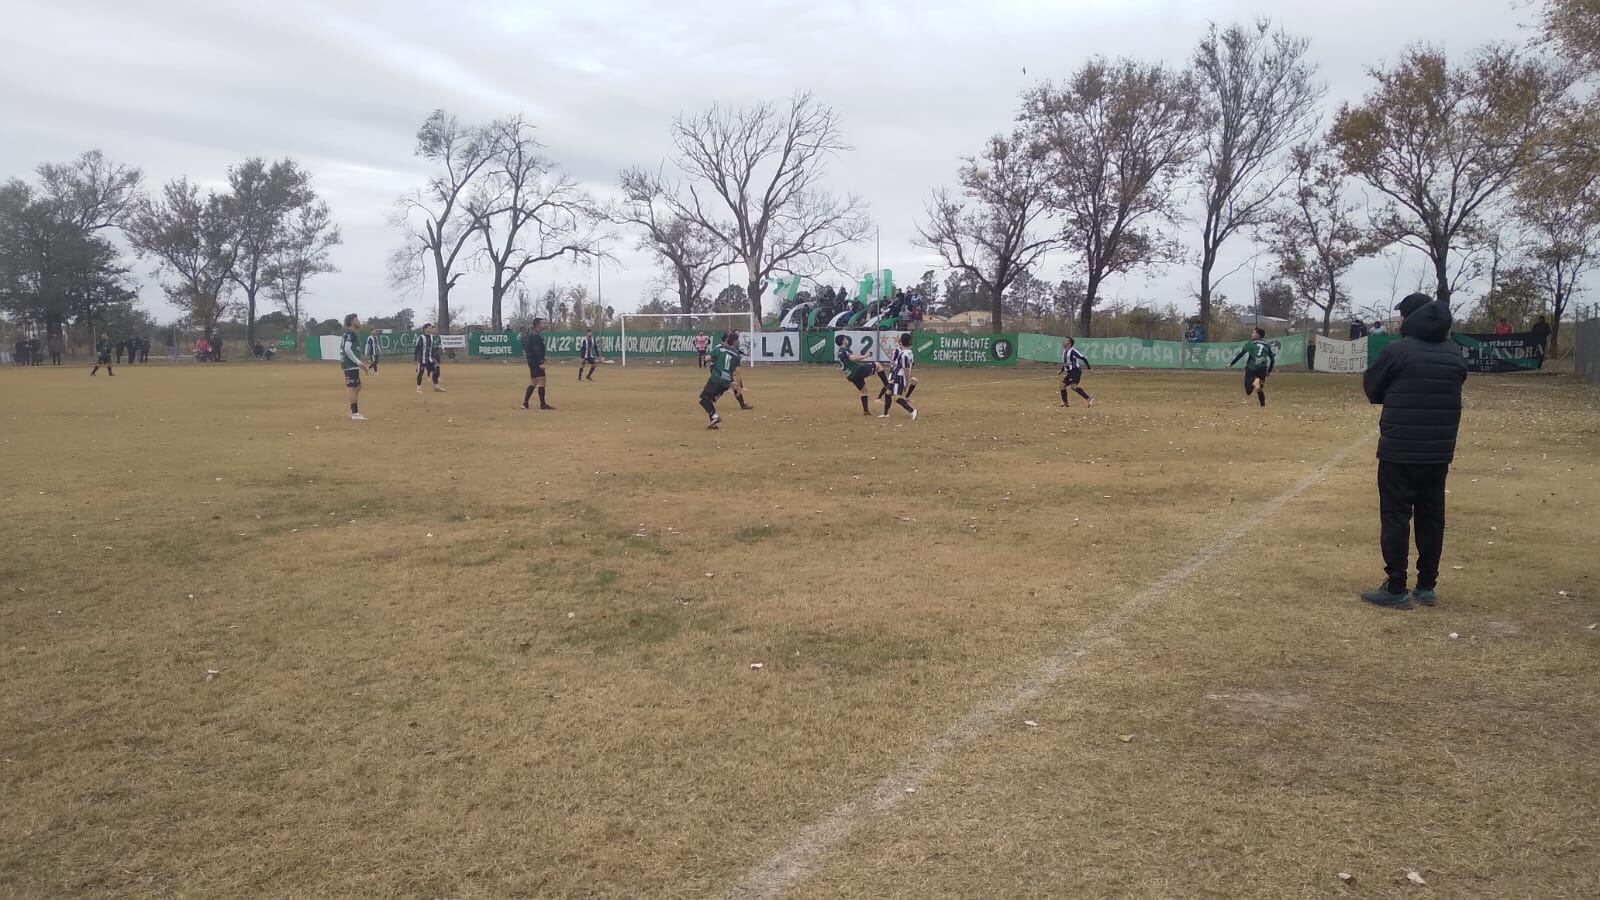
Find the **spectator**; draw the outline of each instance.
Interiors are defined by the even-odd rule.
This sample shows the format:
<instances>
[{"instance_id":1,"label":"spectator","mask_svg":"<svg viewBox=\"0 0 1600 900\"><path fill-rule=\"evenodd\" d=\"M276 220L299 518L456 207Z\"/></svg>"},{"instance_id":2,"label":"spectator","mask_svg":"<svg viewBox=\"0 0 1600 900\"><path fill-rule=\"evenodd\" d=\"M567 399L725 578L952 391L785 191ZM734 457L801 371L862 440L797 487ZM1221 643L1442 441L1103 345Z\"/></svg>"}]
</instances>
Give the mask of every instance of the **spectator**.
<instances>
[{"instance_id":1,"label":"spectator","mask_svg":"<svg viewBox=\"0 0 1600 900\"><path fill-rule=\"evenodd\" d=\"M1547 355L1549 349L1548 345L1550 337L1551 329L1545 317L1541 315L1531 329L1530 333L1539 346L1541 356Z\"/></svg>"},{"instance_id":2,"label":"spectator","mask_svg":"<svg viewBox=\"0 0 1600 900\"><path fill-rule=\"evenodd\" d=\"M1349 340L1356 340L1368 336L1368 328L1366 324L1358 320L1351 322L1349 329Z\"/></svg>"},{"instance_id":3,"label":"spectator","mask_svg":"<svg viewBox=\"0 0 1600 900\"><path fill-rule=\"evenodd\" d=\"M43 343L38 337L34 337L29 340L29 352L31 365L40 366L44 364L44 356Z\"/></svg>"},{"instance_id":4,"label":"spectator","mask_svg":"<svg viewBox=\"0 0 1600 900\"><path fill-rule=\"evenodd\" d=\"M1494 327L1493 331L1496 336L1508 336L1513 334L1513 328L1506 318L1500 317Z\"/></svg>"},{"instance_id":5,"label":"spectator","mask_svg":"<svg viewBox=\"0 0 1600 900\"><path fill-rule=\"evenodd\" d=\"M1390 609L1413 609L1413 602L1433 606L1445 529L1446 478L1454 456L1460 423L1462 386L1468 373L1464 359L1449 340L1452 318L1447 306L1419 293L1408 296L1400 305L1402 339L1389 344L1365 371L1364 388L1370 403L1383 405L1377 454L1381 528L1380 544L1388 580L1381 586L1361 594L1364 601ZM1414 516L1417 553L1417 578L1414 592L1406 592L1411 524Z\"/></svg>"},{"instance_id":6,"label":"spectator","mask_svg":"<svg viewBox=\"0 0 1600 900\"><path fill-rule=\"evenodd\" d=\"M1385 324L1381 320L1372 322L1368 333L1372 335L1383 335L1387 334L1387 329Z\"/></svg>"},{"instance_id":7,"label":"spectator","mask_svg":"<svg viewBox=\"0 0 1600 900\"><path fill-rule=\"evenodd\" d=\"M1315 371L1315 358L1317 346L1316 343L1316 336L1313 332L1308 338L1307 347L1307 371Z\"/></svg>"},{"instance_id":8,"label":"spectator","mask_svg":"<svg viewBox=\"0 0 1600 900\"><path fill-rule=\"evenodd\" d=\"M64 336L58 333L50 336L48 339L48 350L52 367L62 365L62 357L65 347Z\"/></svg>"}]
</instances>

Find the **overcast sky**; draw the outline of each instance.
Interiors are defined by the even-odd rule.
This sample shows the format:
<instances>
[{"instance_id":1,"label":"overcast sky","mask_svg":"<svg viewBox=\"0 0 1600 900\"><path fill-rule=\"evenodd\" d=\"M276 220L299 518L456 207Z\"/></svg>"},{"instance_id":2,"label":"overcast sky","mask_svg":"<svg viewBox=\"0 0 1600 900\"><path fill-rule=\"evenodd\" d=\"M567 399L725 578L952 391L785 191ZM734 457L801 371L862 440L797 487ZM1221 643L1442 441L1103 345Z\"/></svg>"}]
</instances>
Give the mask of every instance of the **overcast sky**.
<instances>
[{"instance_id":1,"label":"overcast sky","mask_svg":"<svg viewBox=\"0 0 1600 900\"><path fill-rule=\"evenodd\" d=\"M220 184L227 167L249 156L293 156L311 169L345 236L334 258L341 271L315 281L309 310L320 317L431 309L431 297L388 289L383 267L401 237L385 220L396 196L417 186L426 170L412 157L415 129L432 108L445 108L472 122L521 112L535 123L552 156L595 193L609 196L621 167L659 164L670 152L668 126L676 114L718 102L780 101L804 89L837 108L853 150L833 165L831 185L866 197L881 228L883 263L909 284L937 260L910 243L930 187L951 183L958 161L1011 122L1021 90L1042 78L1063 78L1092 54L1140 56L1182 65L1209 21L1227 23L1264 14L1309 39L1333 107L1365 92L1367 66L1395 58L1408 43L1424 39L1460 55L1487 41L1522 39L1533 12L1517 0L987 0L624 2L344 0L11 0L0 35L0 177L27 176L40 161L66 160L91 147L145 170L149 187L179 175ZM1194 306L1192 265L1111 283L1107 298ZM629 240L620 250L621 265L602 274L606 304L635 309L654 273ZM1389 299L1393 277L1374 261L1356 271L1351 284L1361 304ZM478 318L490 307L484 278L467 278L454 294L454 307ZM556 282L595 281L591 270L547 268L529 273L535 291ZM1225 250L1224 272L1251 257L1255 249L1242 237ZM1064 252L1048 259L1040 276L1052 281L1074 270ZM148 279L143 300L161 319L174 313ZM1247 268L1221 288L1236 299L1249 297ZM1407 259L1401 293L1416 285L1420 259ZM873 264L872 246L855 254L863 271Z\"/></svg>"}]
</instances>

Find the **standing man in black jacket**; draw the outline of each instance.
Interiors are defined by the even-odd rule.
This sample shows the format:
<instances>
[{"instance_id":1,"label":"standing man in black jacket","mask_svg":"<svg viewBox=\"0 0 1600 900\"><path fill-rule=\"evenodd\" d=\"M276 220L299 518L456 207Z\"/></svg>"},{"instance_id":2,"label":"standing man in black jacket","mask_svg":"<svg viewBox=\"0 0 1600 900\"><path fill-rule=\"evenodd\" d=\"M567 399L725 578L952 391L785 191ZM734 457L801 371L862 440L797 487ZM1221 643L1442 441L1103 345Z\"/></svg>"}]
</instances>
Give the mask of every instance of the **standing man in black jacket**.
<instances>
[{"instance_id":1,"label":"standing man in black jacket","mask_svg":"<svg viewBox=\"0 0 1600 900\"><path fill-rule=\"evenodd\" d=\"M554 408L546 403L545 395L546 375L544 366L546 359L546 345L542 330L542 319L535 319L530 328L521 338L521 342L530 373L530 379L521 407L524 411L530 408L529 403L536 390L539 398L539 410L553 410Z\"/></svg>"},{"instance_id":2,"label":"standing man in black jacket","mask_svg":"<svg viewBox=\"0 0 1600 900\"><path fill-rule=\"evenodd\" d=\"M1452 318L1448 307L1422 294L1412 294L1400 303L1402 339L1389 344L1364 373L1364 388L1370 403L1383 405L1377 454L1381 525L1381 548L1387 575L1385 585L1361 595L1368 603L1392 609L1412 609L1413 602L1433 606L1445 530L1446 478L1455 453L1462 408L1461 395L1468 370L1458 347L1449 340ZM1414 515L1418 559L1415 591L1406 591L1411 523Z\"/></svg>"}]
</instances>

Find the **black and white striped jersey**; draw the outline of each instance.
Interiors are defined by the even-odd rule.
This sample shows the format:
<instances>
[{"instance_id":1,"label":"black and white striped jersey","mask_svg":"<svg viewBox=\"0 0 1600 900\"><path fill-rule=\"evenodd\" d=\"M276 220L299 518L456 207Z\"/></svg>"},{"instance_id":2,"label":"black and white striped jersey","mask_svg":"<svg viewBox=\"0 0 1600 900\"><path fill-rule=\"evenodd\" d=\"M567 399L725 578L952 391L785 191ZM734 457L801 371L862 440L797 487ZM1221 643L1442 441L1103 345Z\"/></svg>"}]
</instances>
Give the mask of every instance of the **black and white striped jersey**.
<instances>
[{"instance_id":1,"label":"black and white striped jersey","mask_svg":"<svg viewBox=\"0 0 1600 900\"><path fill-rule=\"evenodd\" d=\"M438 364L438 349L440 341L440 337L423 334L419 336L414 353L415 362L419 365L427 368Z\"/></svg>"},{"instance_id":2,"label":"black and white striped jersey","mask_svg":"<svg viewBox=\"0 0 1600 900\"><path fill-rule=\"evenodd\" d=\"M1063 351L1061 364L1062 370L1068 372L1078 370L1087 365L1087 360L1084 354L1074 346Z\"/></svg>"},{"instance_id":3,"label":"black and white striped jersey","mask_svg":"<svg viewBox=\"0 0 1600 900\"><path fill-rule=\"evenodd\" d=\"M580 346L580 358L586 360L598 359L598 353L597 342L593 337L587 336L582 339Z\"/></svg>"},{"instance_id":4,"label":"black and white striped jersey","mask_svg":"<svg viewBox=\"0 0 1600 900\"><path fill-rule=\"evenodd\" d=\"M891 361L891 377L902 380L908 378L911 370L915 366L914 354L910 348L898 347L894 349Z\"/></svg>"},{"instance_id":5,"label":"black and white striped jersey","mask_svg":"<svg viewBox=\"0 0 1600 900\"><path fill-rule=\"evenodd\" d=\"M376 332L368 334L365 347L365 352L366 358L370 361L378 361L380 353L379 342Z\"/></svg>"}]
</instances>

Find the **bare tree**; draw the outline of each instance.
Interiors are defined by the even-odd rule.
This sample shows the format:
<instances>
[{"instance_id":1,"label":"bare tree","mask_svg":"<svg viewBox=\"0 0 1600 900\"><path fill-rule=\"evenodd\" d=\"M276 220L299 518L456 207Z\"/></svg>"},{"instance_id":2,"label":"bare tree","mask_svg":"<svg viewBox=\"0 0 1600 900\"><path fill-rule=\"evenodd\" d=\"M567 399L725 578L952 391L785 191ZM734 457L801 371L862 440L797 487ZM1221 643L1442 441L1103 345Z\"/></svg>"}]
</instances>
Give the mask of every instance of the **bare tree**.
<instances>
[{"instance_id":1,"label":"bare tree","mask_svg":"<svg viewBox=\"0 0 1600 900\"><path fill-rule=\"evenodd\" d=\"M1200 101L1202 129L1197 172L1204 202L1199 293L1199 315L1209 326L1215 268L1222 245L1237 232L1262 225L1291 174L1282 163L1289 148L1307 139L1315 126L1313 115L1326 90L1312 81L1314 66L1306 61L1309 42L1272 28L1269 21L1263 18L1249 27L1236 24L1223 31L1212 25L1193 56L1193 74Z\"/></svg>"},{"instance_id":2,"label":"bare tree","mask_svg":"<svg viewBox=\"0 0 1600 900\"><path fill-rule=\"evenodd\" d=\"M1452 250L1492 203L1509 188L1520 173L1550 151L1544 136L1549 123L1567 117L1568 72L1521 55L1516 49L1496 45L1480 50L1466 67L1452 67L1442 50L1414 45L1392 69L1374 69L1370 73L1376 84L1359 106L1344 105L1338 110L1330 138L1347 170L1375 188L1388 201L1372 216L1372 228L1385 242L1405 244L1425 252L1433 264L1437 299L1449 304L1456 275L1451 270Z\"/></svg>"},{"instance_id":3,"label":"bare tree","mask_svg":"<svg viewBox=\"0 0 1600 900\"><path fill-rule=\"evenodd\" d=\"M209 335L227 309L227 297L239 246L238 228L226 197L210 191L202 197L199 186L182 177L166 183L159 197L145 200L130 218L125 229L131 244L140 256L155 260L159 270L176 278L162 283L168 298Z\"/></svg>"},{"instance_id":4,"label":"bare tree","mask_svg":"<svg viewBox=\"0 0 1600 900\"><path fill-rule=\"evenodd\" d=\"M140 191L143 175L139 169L107 161L98 149L84 153L69 164L42 164L36 170L40 180L40 193L55 209L59 218L82 232L92 232L122 225L138 208L142 198Z\"/></svg>"},{"instance_id":5,"label":"bare tree","mask_svg":"<svg viewBox=\"0 0 1600 900\"><path fill-rule=\"evenodd\" d=\"M1358 260L1376 250L1357 221L1357 206L1348 196L1346 181L1340 164L1317 145L1307 143L1294 148L1290 156L1293 182L1287 203L1270 216L1267 232L1269 245L1278 262L1279 275L1290 283L1298 296L1322 311L1322 333L1328 336L1333 314L1350 300L1340 281Z\"/></svg>"},{"instance_id":6,"label":"bare tree","mask_svg":"<svg viewBox=\"0 0 1600 900\"><path fill-rule=\"evenodd\" d=\"M461 276L458 266L462 252L479 225L466 207L469 193L484 168L490 164L494 148L482 129L463 125L453 116L442 110L433 111L418 130L415 155L434 164L437 170L422 190L400 200L391 221L409 232L406 242L390 259L390 280L396 286L420 284L430 269L436 281L438 328L448 331L450 319L449 295Z\"/></svg>"},{"instance_id":7,"label":"bare tree","mask_svg":"<svg viewBox=\"0 0 1600 900\"><path fill-rule=\"evenodd\" d=\"M869 231L865 203L855 195L836 197L822 187L831 158L851 148L844 142L833 110L807 93L796 94L785 111L767 103L741 108L714 106L700 114L679 117L672 126L678 166L689 180L684 195L668 193L662 197L674 211L712 235L746 268L751 312L760 317L762 287L775 272L830 269L839 250L863 239Z\"/></svg>"},{"instance_id":8,"label":"bare tree","mask_svg":"<svg viewBox=\"0 0 1600 900\"><path fill-rule=\"evenodd\" d=\"M1048 215L1049 167L1044 149L1020 134L991 137L980 158L967 157L957 174L965 196L975 202L971 209L944 189L936 190L927 207L927 222L918 226L918 245L936 251L947 266L970 275L990 303L993 330L1002 331L1005 293L1050 249L1061 245L1058 232L1041 230Z\"/></svg>"},{"instance_id":9,"label":"bare tree","mask_svg":"<svg viewBox=\"0 0 1600 900\"><path fill-rule=\"evenodd\" d=\"M1051 206L1063 220L1062 242L1085 257L1085 293L1079 316L1082 331L1087 335L1101 285L1107 277L1170 259L1173 250L1157 228L1177 215L1176 181L1195 143L1197 106L1190 79L1156 64L1097 58L1085 64L1064 84L1045 83L1025 94L1021 121L1030 139L1048 148L1051 167Z\"/></svg>"},{"instance_id":10,"label":"bare tree","mask_svg":"<svg viewBox=\"0 0 1600 900\"><path fill-rule=\"evenodd\" d=\"M333 223L327 205L321 201L313 201L292 212L285 223L285 234L265 270L264 279L270 296L278 307L293 320L297 347L304 313L303 298L308 292L308 281L316 275L338 271L329 258L333 247L343 242L339 227Z\"/></svg>"},{"instance_id":11,"label":"bare tree","mask_svg":"<svg viewBox=\"0 0 1600 900\"><path fill-rule=\"evenodd\" d=\"M1529 167L1518 184L1515 209L1528 234L1524 251L1533 262L1534 276L1551 303L1551 347L1556 346L1562 319L1573 297L1582 291L1585 278L1600 264L1600 161L1591 153L1568 153L1558 159Z\"/></svg>"},{"instance_id":12,"label":"bare tree","mask_svg":"<svg viewBox=\"0 0 1600 900\"><path fill-rule=\"evenodd\" d=\"M732 253L728 246L695 220L679 211L667 197L674 192L659 175L640 168L630 168L621 173L620 182L624 200L612 215L617 222L638 228L641 232L639 247L653 255L676 290L680 312L685 314L700 313L711 278L719 271L733 264Z\"/></svg>"},{"instance_id":13,"label":"bare tree","mask_svg":"<svg viewBox=\"0 0 1600 900\"><path fill-rule=\"evenodd\" d=\"M530 124L518 116L492 123L483 134L490 156L468 205L482 244L480 254L488 264L491 280L491 325L500 331L504 297L520 282L528 267L570 255L572 259L601 257L601 245L607 237L599 228L602 219L592 199L546 155Z\"/></svg>"}]
</instances>

